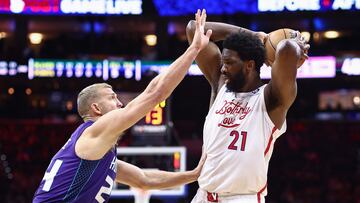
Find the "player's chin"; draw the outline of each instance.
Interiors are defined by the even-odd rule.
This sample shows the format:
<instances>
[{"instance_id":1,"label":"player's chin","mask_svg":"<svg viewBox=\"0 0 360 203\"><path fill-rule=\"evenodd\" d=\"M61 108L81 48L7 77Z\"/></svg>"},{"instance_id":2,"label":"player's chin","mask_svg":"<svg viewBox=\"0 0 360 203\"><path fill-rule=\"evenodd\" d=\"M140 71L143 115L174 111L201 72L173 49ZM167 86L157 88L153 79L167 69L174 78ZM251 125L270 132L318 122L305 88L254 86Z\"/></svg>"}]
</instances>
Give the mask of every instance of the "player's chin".
<instances>
[{"instance_id":1,"label":"player's chin","mask_svg":"<svg viewBox=\"0 0 360 203\"><path fill-rule=\"evenodd\" d=\"M229 78L225 75L223 73L224 83L227 84L229 83Z\"/></svg>"}]
</instances>

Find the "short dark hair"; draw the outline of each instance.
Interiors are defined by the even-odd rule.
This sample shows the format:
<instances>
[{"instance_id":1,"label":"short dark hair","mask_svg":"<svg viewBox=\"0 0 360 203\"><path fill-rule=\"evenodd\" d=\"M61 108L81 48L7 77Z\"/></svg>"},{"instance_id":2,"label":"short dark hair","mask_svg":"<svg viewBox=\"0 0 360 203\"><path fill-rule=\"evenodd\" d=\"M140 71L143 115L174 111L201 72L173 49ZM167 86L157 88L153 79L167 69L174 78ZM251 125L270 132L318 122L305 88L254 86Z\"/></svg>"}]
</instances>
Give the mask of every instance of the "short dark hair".
<instances>
[{"instance_id":1,"label":"short dark hair","mask_svg":"<svg viewBox=\"0 0 360 203\"><path fill-rule=\"evenodd\" d=\"M223 48L224 48L236 51L241 59L244 60L254 60L255 62L256 71L260 74L260 68L263 64L265 60L266 54L265 48L264 45L260 39L254 34L247 32L243 31L239 31L228 36L226 38L223 42Z\"/></svg>"}]
</instances>

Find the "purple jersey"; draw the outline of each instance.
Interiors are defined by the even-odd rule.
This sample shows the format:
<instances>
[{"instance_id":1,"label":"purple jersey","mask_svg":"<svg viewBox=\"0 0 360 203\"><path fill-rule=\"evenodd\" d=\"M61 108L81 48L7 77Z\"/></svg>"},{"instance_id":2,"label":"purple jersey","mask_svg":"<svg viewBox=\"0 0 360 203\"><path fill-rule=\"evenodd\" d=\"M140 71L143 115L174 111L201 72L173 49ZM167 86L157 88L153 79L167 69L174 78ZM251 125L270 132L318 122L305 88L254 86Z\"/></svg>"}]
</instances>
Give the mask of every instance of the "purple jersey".
<instances>
[{"instance_id":1,"label":"purple jersey","mask_svg":"<svg viewBox=\"0 0 360 203\"><path fill-rule=\"evenodd\" d=\"M57 153L52 159L39 186L34 196L33 203L44 202L107 202L109 198L116 175L116 151L115 147L105 154L102 159L92 161L79 158L75 152L75 144L78 139L85 129L93 124L93 121L87 121L78 127L67 142Z\"/></svg>"}]
</instances>

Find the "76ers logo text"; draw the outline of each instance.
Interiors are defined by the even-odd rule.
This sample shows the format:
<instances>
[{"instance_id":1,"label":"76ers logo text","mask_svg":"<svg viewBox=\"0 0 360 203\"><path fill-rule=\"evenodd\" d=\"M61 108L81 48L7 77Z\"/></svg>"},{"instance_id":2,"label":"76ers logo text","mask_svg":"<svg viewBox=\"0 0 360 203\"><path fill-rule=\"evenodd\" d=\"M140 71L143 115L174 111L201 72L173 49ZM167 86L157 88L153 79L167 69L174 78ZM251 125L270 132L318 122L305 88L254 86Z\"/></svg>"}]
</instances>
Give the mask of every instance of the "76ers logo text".
<instances>
[{"instance_id":1,"label":"76ers logo text","mask_svg":"<svg viewBox=\"0 0 360 203\"><path fill-rule=\"evenodd\" d=\"M239 120L243 120L248 114L252 109L248 106L248 102L245 103L238 101L237 102L224 100L224 104L220 109L215 111L216 114L225 115L225 118L217 125L228 128L232 128L241 125L235 121L238 119Z\"/></svg>"}]
</instances>

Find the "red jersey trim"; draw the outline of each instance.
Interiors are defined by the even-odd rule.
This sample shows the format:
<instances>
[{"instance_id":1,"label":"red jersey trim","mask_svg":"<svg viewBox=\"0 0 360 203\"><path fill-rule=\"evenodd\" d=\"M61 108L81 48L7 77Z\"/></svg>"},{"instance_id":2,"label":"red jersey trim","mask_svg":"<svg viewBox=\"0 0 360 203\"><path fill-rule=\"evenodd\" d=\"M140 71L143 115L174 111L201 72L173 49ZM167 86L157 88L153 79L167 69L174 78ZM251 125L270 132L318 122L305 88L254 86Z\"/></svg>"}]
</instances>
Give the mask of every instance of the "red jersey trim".
<instances>
[{"instance_id":1,"label":"red jersey trim","mask_svg":"<svg viewBox=\"0 0 360 203\"><path fill-rule=\"evenodd\" d=\"M265 157L268 152L270 148L271 144L273 140L273 135L276 130L276 127L273 127L272 132L269 139L267 146L264 153L264 155Z\"/></svg>"},{"instance_id":2,"label":"red jersey trim","mask_svg":"<svg viewBox=\"0 0 360 203\"><path fill-rule=\"evenodd\" d=\"M257 193L257 197L258 203L261 203L261 193L266 189L267 185L267 182L264 187Z\"/></svg>"}]
</instances>

